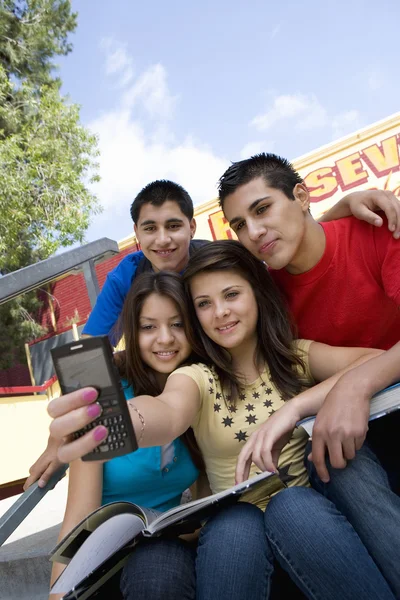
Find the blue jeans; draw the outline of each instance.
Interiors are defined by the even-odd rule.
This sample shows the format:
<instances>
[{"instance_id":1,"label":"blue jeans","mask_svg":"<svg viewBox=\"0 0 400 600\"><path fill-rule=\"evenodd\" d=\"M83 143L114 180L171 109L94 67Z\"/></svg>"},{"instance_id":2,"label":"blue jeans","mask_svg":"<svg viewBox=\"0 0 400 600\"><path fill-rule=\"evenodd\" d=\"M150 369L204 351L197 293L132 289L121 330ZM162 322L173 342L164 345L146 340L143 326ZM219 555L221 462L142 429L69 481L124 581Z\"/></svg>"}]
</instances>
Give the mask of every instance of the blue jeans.
<instances>
[{"instance_id":1,"label":"blue jeans","mask_svg":"<svg viewBox=\"0 0 400 600\"><path fill-rule=\"evenodd\" d=\"M156 538L141 541L130 556L122 572L120 583L120 587L124 600L171 600L175 599L194 600L196 592L196 583L195 564L196 550L194 546L178 538Z\"/></svg>"},{"instance_id":2,"label":"blue jeans","mask_svg":"<svg viewBox=\"0 0 400 600\"><path fill-rule=\"evenodd\" d=\"M384 578L357 534L344 515L339 512L334 504L310 488L291 487L278 493L270 502L265 512L265 521L266 533L276 559L308 598L314 600L365 600L394 600L395 598Z\"/></svg>"},{"instance_id":3,"label":"blue jeans","mask_svg":"<svg viewBox=\"0 0 400 600\"><path fill-rule=\"evenodd\" d=\"M390 482L395 486L400 471L399 462L397 466L397 474L395 469L386 471L367 440L353 460L349 461L345 469L333 469L327 458L327 463L331 481L326 485L319 479L313 464L308 462L307 466L311 483L314 489L334 503L341 513L345 515L357 533L392 589L396 597L400 599L400 498L391 487ZM395 448L395 454L389 453L388 461L394 461L398 455L398 448ZM380 460L384 460L384 448L380 448ZM398 438L398 431L396 436L392 438L391 443Z\"/></svg>"},{"instance_id":4,"label":"blue jeans","mask_svg":"<svg viewBox=\"0 0 400 600\"><path fill-rule=\"evenodd\" d=\"M255 506L245 503L239 504L223 509L207 521L200 533L197 548L179 539L152 539L141 542L135 549L124 568L121 578L121 590L125 600L210 600L214 599L221 600L266 600L269 596L269 592L273 570L273 557L264 532L264 516L262 511Z\"/></svg>"}]
</instances>

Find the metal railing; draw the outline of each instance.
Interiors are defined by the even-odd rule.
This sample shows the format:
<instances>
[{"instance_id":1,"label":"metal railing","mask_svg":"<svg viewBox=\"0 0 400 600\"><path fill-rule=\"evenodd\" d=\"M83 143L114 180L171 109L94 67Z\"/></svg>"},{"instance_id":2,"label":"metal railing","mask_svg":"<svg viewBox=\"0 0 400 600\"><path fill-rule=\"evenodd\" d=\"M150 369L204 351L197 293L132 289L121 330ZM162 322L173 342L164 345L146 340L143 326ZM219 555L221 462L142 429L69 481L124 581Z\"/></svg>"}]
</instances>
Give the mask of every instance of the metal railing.
<instances>
[{"instance_id":1,"label":"metal railing","mask_svg":"<svg viewBox=\"0 0 400 600\"><path fill-rule=\"evenodd\" d=\"M24 293L37 288L67 273L83 272L91 305L93 309L100 291L95 270L95 263L100 261L119 252L118 243L105 237L96 241L58 255L3 276L0 280L0 305ZM28 488L0 519L0 546L4 543L21 523L49 491L53 489L65 474L69 465L63 465L51 478L44 488L39 488L37 481Z\"/></svg>"}]
</instances>

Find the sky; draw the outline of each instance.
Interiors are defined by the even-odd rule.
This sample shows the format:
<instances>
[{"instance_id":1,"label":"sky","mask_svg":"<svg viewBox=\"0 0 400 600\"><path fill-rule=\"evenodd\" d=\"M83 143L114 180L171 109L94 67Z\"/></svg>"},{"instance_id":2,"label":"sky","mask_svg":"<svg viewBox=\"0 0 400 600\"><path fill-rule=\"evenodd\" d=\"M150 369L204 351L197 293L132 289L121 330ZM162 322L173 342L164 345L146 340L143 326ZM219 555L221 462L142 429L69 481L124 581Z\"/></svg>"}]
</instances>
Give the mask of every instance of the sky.
<instances>
[{"instance_id":1,"label":"sky","mask_svg":"<svg viewBox=\"0 0 400 600\"><path fill-rule=\"evenodd\" d=\"M273 2L266 0L203 0L199 2L180 0L141 2L134 0L72 0L73 10L78 12L78 29L71 37L73 52L58 60L63 92L81 106L81 122L99 136L101 182L92 187L104 209L102 214L94 216L86 236L87 242L103 237L119 240L133 232L129 209L135 195L151 180L166 178L178 182L188 190L196 204L216 198L216 182L231 162L262 151L275 152L292 160L399 111L400 92L398 26L400 15L400 2L396 0L338 0L328 3L315 0Z\"/></svg>"}]
</instances>

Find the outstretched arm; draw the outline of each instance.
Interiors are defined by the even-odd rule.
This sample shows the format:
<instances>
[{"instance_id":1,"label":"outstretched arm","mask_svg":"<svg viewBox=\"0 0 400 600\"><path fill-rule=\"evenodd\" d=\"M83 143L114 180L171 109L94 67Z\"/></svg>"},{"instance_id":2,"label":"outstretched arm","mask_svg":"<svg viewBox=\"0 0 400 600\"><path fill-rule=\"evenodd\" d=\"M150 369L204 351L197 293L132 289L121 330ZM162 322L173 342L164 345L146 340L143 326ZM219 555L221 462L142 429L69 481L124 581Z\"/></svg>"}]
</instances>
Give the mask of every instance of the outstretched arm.
<instances>
[{"instance_id":1,"label":"outstretched arm","mask_svg":"<svg viewBox=\"0 0 400 600\"><path fill-rule=\"evenodd\" d=\"M169 378L162 394L156 397L148 396L138 396L129 403L130 414L137 438L141 447L145 447L162 445L174 440L185 432L191 424L200 406L200 393L196 383L189 376L182 374L176 374ZM77 440L63 442L70 434L80 429L95 419L88 414L88 403L84 398L84 392L87 388L79 390L52 400L48 407L48 411L53 420L50 426L50 431L53 438L62 444L58 451L58 459L64 462L70 462L87 454L100 444L108 434L107 429L103 426L98 426ZM145 424L142 432L142 422L139 417L137 411L142 415ZM132 408L131 404L135 406L137 410Z\"/></svg>"},{"instance_id":2,"label":"outstretched arm","mask_svg":"<svg viewBox=\"0 0 400 600\"><path fill-rule=\"evenodd\" d=\"M357 219L365 221L373 225L378 227L382 226L383 220L375 211L383 211L388 219L388 226L395 239L400 239L400 202L396 195L389 191L377 190L365 190L350 193L345 196L325 213L319 220L321 222L326 222L354 215Z\"/></svg>"}]
</instances>

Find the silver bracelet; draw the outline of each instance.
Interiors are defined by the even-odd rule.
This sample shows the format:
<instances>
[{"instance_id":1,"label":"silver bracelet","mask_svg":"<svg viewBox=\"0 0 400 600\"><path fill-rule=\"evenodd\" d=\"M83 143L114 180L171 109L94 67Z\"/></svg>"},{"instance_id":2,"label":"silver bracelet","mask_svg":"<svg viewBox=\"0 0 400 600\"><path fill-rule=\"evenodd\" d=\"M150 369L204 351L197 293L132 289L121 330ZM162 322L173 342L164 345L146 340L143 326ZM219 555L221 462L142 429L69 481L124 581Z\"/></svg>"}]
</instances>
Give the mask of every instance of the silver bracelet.
<instances>
[{"instance_id":1,"label":"silver bracelet","mask_svg":"<svg viewBox=\"0 0 400 600\"><path fill-rule=\"evenodd\" d=\"M140 443L143 437L145 428L145 421L143 416L136 406L132 403L128 401L129 406L133 408L133 409L137 414L141 423L141 427L140 436L138 440L138 444Z\"/></svg>"}]
</instances>

